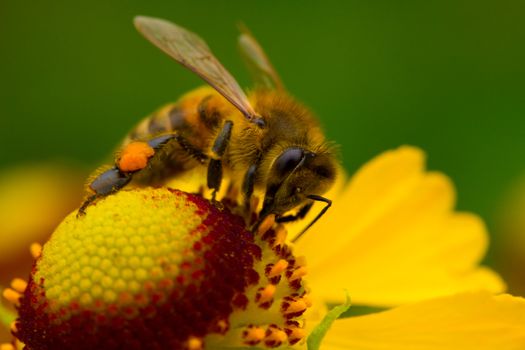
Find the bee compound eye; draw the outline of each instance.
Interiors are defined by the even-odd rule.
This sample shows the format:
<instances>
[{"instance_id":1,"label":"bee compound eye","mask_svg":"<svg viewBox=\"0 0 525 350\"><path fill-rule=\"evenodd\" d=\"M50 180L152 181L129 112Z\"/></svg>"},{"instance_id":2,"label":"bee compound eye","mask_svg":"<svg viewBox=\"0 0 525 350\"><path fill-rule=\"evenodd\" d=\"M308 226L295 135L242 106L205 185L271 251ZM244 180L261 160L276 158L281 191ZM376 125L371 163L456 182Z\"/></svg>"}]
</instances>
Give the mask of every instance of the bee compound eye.
<instances>
[{"instance_id":1,"label":"bee compound eye","mask_svg":"<svg viewBox=\"0 0 525 350\"><path fill-rule=\"evenodd\" d=\"M286 174L290 172L301 162L304 157L304 153L303 149L299 148L289 148L280 155L275 162L275 169L278 174L282 175Z\"/></svg>"}]
</instances>

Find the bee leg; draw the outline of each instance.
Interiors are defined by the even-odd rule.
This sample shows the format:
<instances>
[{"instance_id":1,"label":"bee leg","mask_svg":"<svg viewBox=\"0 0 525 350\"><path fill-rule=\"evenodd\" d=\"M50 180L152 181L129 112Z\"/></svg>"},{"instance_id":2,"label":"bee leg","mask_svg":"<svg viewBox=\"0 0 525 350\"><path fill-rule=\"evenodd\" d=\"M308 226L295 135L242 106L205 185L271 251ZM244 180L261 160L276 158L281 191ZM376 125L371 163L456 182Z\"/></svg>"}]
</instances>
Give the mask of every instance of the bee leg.
<instances>
[{"instance_id":1,"label":"bee leg","mask_svg":"<svg viewBox=\"0 0 525 350\"><path fill-rule=\"evenodd\" d=\"M91 205L98 197L97 195L93 195L91 196L90 196L83 202L81 206L78 210L77 214L77 218L85 215L85 211L89 205Z\"/></svg>"},{"instance_id":2,"label":"bee leg","mask_svg":"<svg viewBox=\"0 0 525 350\"><path fill-rule=\"evenodd\" d=\"M296 214L283 216L279 217L276 218L276 222L280 223L284 223L291 222L302 219L306 216L312 207L314 203L315 202L309 202L300 208L298 212Z\"/></svg>"},{"instance_id":3,"label":"bee leg","mask_svg":"<svg viewBox=\"0 0 525 350\"><path fill-rule=\"evenodd\" d=\"M224 154L229 142L233 125L233 121L227 120L215 140L212 148L213 156L209 162L207 176L207 184L209 188L213 190L212 201L216 201L216 195L220 188L222 180L222 163L221 159Z\"/></svg>"},{"instance_id":4,"label":"bee leg","mask_svg":"<svg viewBox=\"0 0 525 350\"><path fill-rule=\"evenodd\" d=\"M180 135L176 135L176 139L181 148L185 151L192 157L200 163L205 164L208 159L208 155L207 157L202 151L191 144L184 138Z\"/></svg>"},{"instance_id":5,"label":"bee leg","mask_svg":"<svg viewBox=\"0 0 525 350\"><path fill-rule=\"evenodd\" d=\"M208 166L207 181L208 187L213 190L212 197L212 201L215 202L216 200L216 195L220 187L222 179L222 164L221 160L215 159L211 159Z\"/></svg>"},{"instance_id":6,"label":"bee leg","mask_svg":"<svg viewBox=\"0 0 525 350\"><path fill-rule=\"evenodd\" d=\"M117 159L117 164L95 177L88 185L89 189L93 194L87 198L78 210L77 217L85 215L86 209L97 199L117 192L128 184L132 179L134 174L143 169L143 168L130 171L123 171L119 166L119 162ZM183 149L202 163L207 159L206 155L194 147L178 134L168 134L153 138L147 141L147 144L154 150L155 154L171 141L175 141L179 143ZM152 158L149 158L144 168L148 165Z\"/></svg>"},{"instance_id":7,"label":"bee leg","mask_svg":"<svg viewBox=\"0 0 525 350\"><path fill-rule=\"evenodd\" d=\"M85 215L85 211L89 205L93 203L97 199L116 192L128 184L132 178L132 173L127 173L123 172L116 166L115 166L98 175L89 185L89 188L94 194L86 199L77 212L77 217Z\"/></svg>"},{"instance_id":8,"label":"bee leg","mask_svg":"<svg viewBox=\"0 0 525 350\"><path fill-rule=\"evenodd\" d=\"M249 212L251 208L251 199L254 189L255 181L255 177L257 169L257 164L252 164L248 169L244 177L244 178L242 186L242 190L244 195L244 207L247 213L248 212Z\"/></svg>"}]
</instances>

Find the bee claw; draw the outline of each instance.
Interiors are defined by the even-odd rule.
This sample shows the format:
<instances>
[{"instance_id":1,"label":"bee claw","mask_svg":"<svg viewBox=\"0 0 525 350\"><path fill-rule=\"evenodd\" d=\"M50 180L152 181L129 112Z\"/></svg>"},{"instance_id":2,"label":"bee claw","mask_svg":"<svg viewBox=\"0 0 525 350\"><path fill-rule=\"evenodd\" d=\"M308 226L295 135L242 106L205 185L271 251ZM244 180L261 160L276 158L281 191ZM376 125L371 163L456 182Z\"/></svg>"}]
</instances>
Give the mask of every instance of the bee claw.
<instances>
[{"instance_id":1,"label":"bee claw","mask_svg":"<svg viewBox=\"0 0 525 350\"><path fill-rule=\"evenodd\" d=\"M77 212L76 218L78 219L86 215L86 210L95 200L98 196L96 195L94 195L87 198L80 207Z\"/></svg>"},{"instance_id":2,"label":"bee claw","mask_svg":"<svg viewBox=\"0 0 525 350\"><path fill-rule=\"evenodd\" d=\"M86 215L85 209L86 208L82 207L77 211L76 218L78 219Z\"/></svg>"}]
</instances>

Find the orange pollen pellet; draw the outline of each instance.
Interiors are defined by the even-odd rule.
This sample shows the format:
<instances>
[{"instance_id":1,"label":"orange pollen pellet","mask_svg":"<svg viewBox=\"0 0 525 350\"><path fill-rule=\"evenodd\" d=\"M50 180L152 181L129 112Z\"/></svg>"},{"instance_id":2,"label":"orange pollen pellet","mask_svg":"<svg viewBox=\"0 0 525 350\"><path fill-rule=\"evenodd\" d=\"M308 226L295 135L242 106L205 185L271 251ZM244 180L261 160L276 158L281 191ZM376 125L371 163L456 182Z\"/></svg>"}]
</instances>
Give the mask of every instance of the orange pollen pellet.
<instances>
[{"instance_id":1,"label":"orange pollen pellet","mask_svg":"<svg viewBox=\"0 0 525 350\"><path fill-rule=\"evenodd\" d=\"M6 343L2 343L4 344L0 344L0 350L15 350L15 348L12 344Z\"/></svg>"},{"instance_id":2,"label":"orange pollen pellet","mask_svg":"<svg viewBox=\"0 0 525 350\"><path fill-rule=\"evenodd\" d=\"M145 168L147 164L148 158L152 157L155 152L153 148L144 142L131 142L123 149L118 162L118 166L120 170L125 172L136 171Z\"/></svg>"},{"instance_id":3,"label":"orange pollen pellet","mask_svg":"<svg viewBox=\"0 0 525 350\"><path fill-rule=\"evenodd\" d=\"M257 301L260 304L266 303L270 301L271 301L276 291L276 289L275 285L269 284L260 291L260 294L256 295L258 296Z\"/></svg>"},{"instance_id":4,"label":"orange pollen pellet","mask_svg":"<svg viewBox=\"0 0 525 350\"><path fill-rule=\"evenodd\" d=\"M284 310L284 314L292 314L296 313L301 312L307 309L307 305L304 300L299 299L291 302L289 304Z\"/></svg>"},{"instance_id":5,"label":"orange pollen pellet","mask_svg":"<svg viewBox=\"0 0 525 350\"><path fill-rule=\"evenodd\" d=\"M12 289L20 293L23 293L25 290L27 286L27 282L24 280L20 278L16 278L12 280L11 285Z\"/></svg>"},{"instance_id":6,"label":"orange pollen pellet","mask_svg":"<svg viewBox=\"0 0 525 350\"><path fill-rule=\"evenodd\" d=\"M3 297L8 301L13 304L18 304L21 294L18 292L10 288L6 288L3 292Z\"/></svg>"},{"instance_id":7,"label":"orange pollen pellet","mask_svg":"<svg viewBox=\"0 0 525 350\"><path fill-rule=\"evenodd\" d=\"M243 333L243 336L244 342L250 345L255 345L261 341L263 339L265 335L265 331L263 328L259 327L251 326L252 327L248 327Z\"/></svg>"},{"instance_id":8,"label":"orange pollen pellet","mask_svg":"<svg viewBox=\"0 0 525 350\"><path fill-rule=\"evenodd\" d=\"M36 259L41 256L42 250L42 245L39 245L41 244L35 242L30 245L30 250L31 256L35 259Z\"/></svg>"},{"instance_id":9,"label":"orange pollen pellet","mask_svg":"<svg viewBox=\"0 0 525 350\"><path fill-rule=\"evenodd\" d=\"M307 274L307 269L305 265L294 270L292 274L289 279L290 282L294 281L301 278Z\"/></svg>"},{"instance_id":10,"label":"orange pollen pellet","mask_svg":"<svg viewBox=\"0 0 525 350\"><path fill-rule=\"evenodd\" d=\"M194 337L196 336L190 336L187 341L187 349L190 350L199 350L203 349L203 343L202 338Z\"/></svg>"},{"instance_id":11,"label":"orange pollen pellet","mask_svg":"<svg viewBox=\"0 0 525 350\"><path fill-rule=\"evenodd\" d=\"M269 278L275 277L281 274L287 268L289 263L285 260L284 259L280 259L270 270L267 275L268 279Z\"/></svg>"},{"instance_id":12,"label":"orange pollen pellet","mask_svg":"<svg viewBox=\"0 0 525 350\"><path fill-rule=\"evenodd\" d=\"M275 223L275 216L274 214L270 214L265 218L258 228L257 233L257 234L262 235L268 231Z\"/></svg>"}]
</instances>

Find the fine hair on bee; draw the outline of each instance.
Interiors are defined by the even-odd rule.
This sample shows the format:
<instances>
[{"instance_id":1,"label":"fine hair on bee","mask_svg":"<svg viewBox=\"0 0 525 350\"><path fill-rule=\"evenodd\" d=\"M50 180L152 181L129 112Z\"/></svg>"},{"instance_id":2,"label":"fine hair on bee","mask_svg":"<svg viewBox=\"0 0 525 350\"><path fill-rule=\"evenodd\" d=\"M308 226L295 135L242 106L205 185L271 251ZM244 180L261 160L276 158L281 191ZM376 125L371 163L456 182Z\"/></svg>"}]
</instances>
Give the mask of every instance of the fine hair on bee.
<instances>
[{"instance_id":1,"label":"fine hair on bee","mask_svg":"<svg viewBox=\"0 0 525 350\"><path fill-rule=\"evenodd\" d=\"M248 31L244 29L239 38L239 47L255 78L256 88L246 94L213 54L207 44L200 37L180 26L162 19L147 17L136 17L134 23L139 32L148 40L176 61L202 78L208 85L189 92L174 103L167 104L140 122L126 137L116 155L114 165L96 173L88 182L86 198L78 213L79 218L98 199L115 193L131 183L141 186L160 186L188 171L201 167L207 167L206 185L211 191L214 202L224 178L243 195L245 207L249 208L253 194L260 193L263 198L255 228L270 215L275 215L275 222L289 222L305 218L315 202L324 202L324 207L295 239L296 240L328 210L332 202L323 196L335 182L338 164L333 147L326 139L317 120L310 110L290 96L262 48Z\"/></svg>"}]
</instances>

